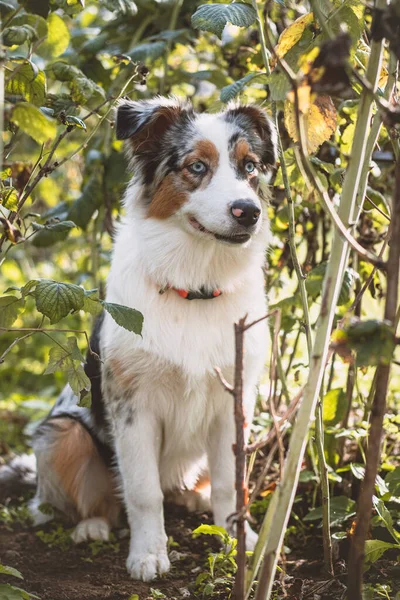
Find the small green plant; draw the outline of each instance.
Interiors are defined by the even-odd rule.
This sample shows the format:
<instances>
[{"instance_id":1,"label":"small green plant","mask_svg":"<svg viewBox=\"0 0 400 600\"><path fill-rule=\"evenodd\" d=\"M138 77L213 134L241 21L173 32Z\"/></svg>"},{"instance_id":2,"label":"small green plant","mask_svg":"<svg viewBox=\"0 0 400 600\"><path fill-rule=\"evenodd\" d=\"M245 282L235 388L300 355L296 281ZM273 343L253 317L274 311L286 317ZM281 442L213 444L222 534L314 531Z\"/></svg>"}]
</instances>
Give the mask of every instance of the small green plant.
<instances>
[{"instance_id":1,"label":"small green plant","mask_svg":"<svg viewBox=\"0 0 400 600\"><path fill-rule=\"evenodd\" d=\"M12 526L16 524L27 525L30 521L31 517L27 507L25 503L21 503L23 504L5 506L7 505L0 504L0 521L8 530L12 530Z\"/></svg>"},{"instance_id":2,"label":"small green plant","mask_svg":"<svg viewBox=\"0 0 400 600\"><path fill-rule=\"evenodd\" d=\"M73 529L74 528L66 529L60 524L58 524L49 532L47 532L40 530L36 532L37 537L44 543L50 547L57 547L64 551L72 547L73 543L71 536Z\"/></svg>"},{"instance_id":3,"label":"small green plant","mask_svg":"<svg viewBox=\"0 0 400 600\"><path fill-rule=\"evenodd\" d=\"M208 563L208 570L202 572L197 576L195 584L197 593L198 591L204 598L212 595L216 597L230 598L234 579L234 575L237 567L236 562L236 552L237 540L229 535L224 528L213 525L203 524L193 531L193 538L202 535L212 535L217 536L220 540L223 548L218 552L210 552L207 557Z\"/></svg>"},{"instance_id":4,"label":"small green plant","mask_svg":"<svg viewBox=\"0 0 400 600\"><path fill-rule=\"evenodd\" d=\"M7 583L6 584L0 583L0 598L3 600L28 600L35 599L39 600L39 597L20 588ZM11 576L15 577L19 579L23 579L22 574L16 569L12 567L7 566L0 564L0 575L4 575Z\"/></svg>"}]
</instances>

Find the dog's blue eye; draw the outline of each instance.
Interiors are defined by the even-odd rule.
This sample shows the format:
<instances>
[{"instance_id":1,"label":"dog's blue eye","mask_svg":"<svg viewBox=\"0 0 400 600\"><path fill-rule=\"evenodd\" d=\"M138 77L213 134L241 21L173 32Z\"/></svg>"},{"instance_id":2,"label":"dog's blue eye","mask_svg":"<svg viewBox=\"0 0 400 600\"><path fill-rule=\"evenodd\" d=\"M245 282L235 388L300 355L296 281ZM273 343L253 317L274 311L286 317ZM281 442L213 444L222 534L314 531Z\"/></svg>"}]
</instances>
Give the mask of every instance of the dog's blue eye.
<instances>
[{"instance_id":1,"label":"dog's blue eye","mask_svg":"<svg viewBox=\"0 0 400 600\"><path fill-rule=\"evenodd\" d=\"M252 161L247 161L245 165L245 169L247 173L252 173L255 171L256 167L254 162Z\"/></svg>"},{"instance_id":2,"label":"dog's blue eye","mask_svg":"<svg viewBox=\"0 0 400 600\"><path fill-rule=\"evenodd\" d=\"M207 168L205 164L201 161L197 161L192 164L189 167L192 172L196 174L202 174L206 172Z\"/></svg>"}]
</instances>

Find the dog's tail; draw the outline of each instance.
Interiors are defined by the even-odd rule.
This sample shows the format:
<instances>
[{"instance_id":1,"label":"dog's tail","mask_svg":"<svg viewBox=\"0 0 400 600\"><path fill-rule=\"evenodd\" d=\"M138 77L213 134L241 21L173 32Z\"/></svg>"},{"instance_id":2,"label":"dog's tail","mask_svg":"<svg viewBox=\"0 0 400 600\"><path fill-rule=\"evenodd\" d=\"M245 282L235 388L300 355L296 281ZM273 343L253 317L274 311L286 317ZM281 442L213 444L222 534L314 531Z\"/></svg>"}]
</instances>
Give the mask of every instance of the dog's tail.
<instances>
[{"instance_id":1,"label":"dog's tail","mask_svg":"<svg viewBox=\"0 0 400 600\"><path fill-rule=\"evenodd\" d=\"M36 485L37 477L36 458L34 454L23 454L14 457L9 462L4 465L0 466L0 484L1 496L4 497L28 490L34 489Z\"/></svg>"}]
</instances>

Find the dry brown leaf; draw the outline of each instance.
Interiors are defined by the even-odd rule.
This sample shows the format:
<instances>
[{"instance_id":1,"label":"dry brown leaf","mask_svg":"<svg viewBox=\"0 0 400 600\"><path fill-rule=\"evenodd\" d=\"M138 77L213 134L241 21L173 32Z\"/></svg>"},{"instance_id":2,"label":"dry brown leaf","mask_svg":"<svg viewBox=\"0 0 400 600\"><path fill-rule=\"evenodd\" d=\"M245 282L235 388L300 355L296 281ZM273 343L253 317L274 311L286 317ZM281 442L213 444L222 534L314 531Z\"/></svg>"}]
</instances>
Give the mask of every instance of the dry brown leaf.
<instances>
[{"instance_id":1,"label":"dry brown leaf","mask_svg":"<svg viewBox=\"0 0 400 600\"><path fill-rule=\"evenodd\" d=\"M322 143L330 139L336 128L337 118L337 114L336 109L330 97L325 95L317 98L309 108L304 117L307 137L307 147L309 153L314 153ZM286 128L292 140L297 142L298 138L295 115L295 110L294 105L290 102L286 100L284 108L284 120Z\"/></svg>"}]
</instances>

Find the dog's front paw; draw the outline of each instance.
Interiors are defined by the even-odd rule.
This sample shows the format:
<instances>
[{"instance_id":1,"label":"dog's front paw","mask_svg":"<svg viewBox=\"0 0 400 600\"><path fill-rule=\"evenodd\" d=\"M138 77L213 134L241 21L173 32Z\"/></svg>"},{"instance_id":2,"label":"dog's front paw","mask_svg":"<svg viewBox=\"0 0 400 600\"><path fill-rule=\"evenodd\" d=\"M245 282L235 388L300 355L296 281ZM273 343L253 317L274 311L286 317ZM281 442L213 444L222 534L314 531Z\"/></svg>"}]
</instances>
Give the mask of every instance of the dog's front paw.
<instances>
[{"instance_id":1,"label":"dog's front paw","mask_svg":"<svg viewBox=\"0 0 400 600\"><path fill-rule=\"evenodd\" d=\"M78 544L88 540L92 540L109 541L110 527L108 523L104 518L97 517L82 520L77 526L71 536L74 542Z\"/></svg>"},{"instance_id":2,"label":"dog's front paw","mask_svg":"<svg viewBox=\"0 0 400 600\"><path fill-rule=\"evenodd\" d=\"M137 553L131 552L128 557L126 565L127 565L127 569L132 578L148 582L168 572L170 568L170 562L166 552L150 553Z\"/></svg>"}]
</instances>

